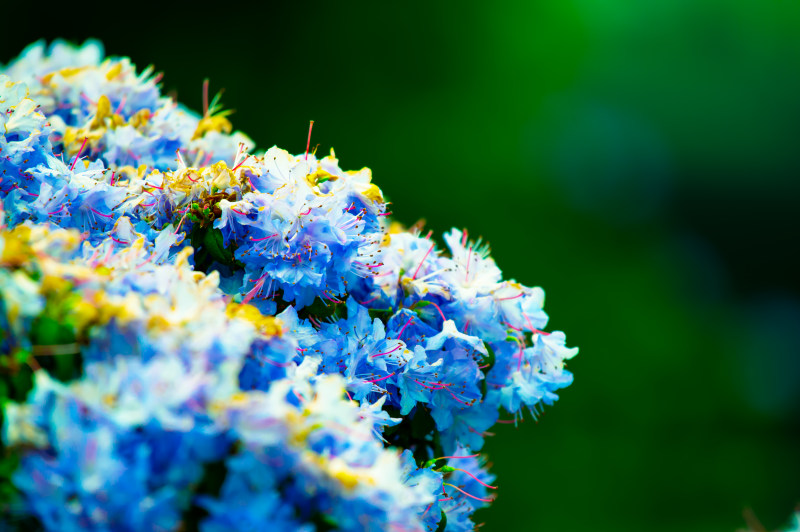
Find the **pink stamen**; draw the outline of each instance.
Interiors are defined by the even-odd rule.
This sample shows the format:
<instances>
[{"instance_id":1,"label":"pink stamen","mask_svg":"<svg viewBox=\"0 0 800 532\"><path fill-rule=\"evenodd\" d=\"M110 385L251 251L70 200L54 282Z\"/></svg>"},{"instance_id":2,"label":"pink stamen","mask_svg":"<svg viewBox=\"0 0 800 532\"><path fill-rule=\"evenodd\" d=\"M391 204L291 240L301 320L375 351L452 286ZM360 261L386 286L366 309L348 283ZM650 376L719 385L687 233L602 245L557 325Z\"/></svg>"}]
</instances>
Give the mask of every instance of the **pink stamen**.
<instances>
[{"instance_id":1,"label":"pink stamen","mask_svg":"<svg viewBox=\"0 0 800 532\"><path fill-rule=\"evenodd\" d=\"M123 95L123 96L118 106L114 112L115 114L119 114L123 108L126 102L127 96L128 95Z\"/></svg>"},{"instance_id":2,"label":"pink stamen","mask_svg":"<svg viewBox=\"0 0 800 532\"><path fill-rule=\"evenodd\" d=\"M269 239L278 235L278 233L274 233L276 234L269 235L265 237L260 238L256 238L250 237L250 240L254 242L263 241ZM243 213L238 213L241 214L245 214Z\"/></svg>"},{"instance_id":3,"label":"pink stamen","mask_svg":"<svg viewBox=\"0 0 800 532\"><path fill-rule=\"evenodd\" d=\"M312 131L313 126L314 122L312 119L310 122L308 134L307 145L305 155L305 160L307 161L308 156L310 148L310 143Z\"/></svg>"},{"instance_id":4,"label":"pink stamen","mask_svg":"<svg viewBox=\"0 0 800 532\"><path fill-rule=\"evenodd\" d=\"M209 79L205 79L203 82L203 86L202 90L203 92L202 97L203 105L204 117L208 116L208 105L209 107L208 99Z\"/></svg>"},{"instance_id":5,"label":"pink stamen","mask_svg":"<svg viewBox=\"0 0 800 532\"><path fill-rule=\"evenodd\" d=\"M308 215L311 211L311 207L309 207L306 212L300 212L299 215L301 216Z\"/></svg>"},{"instance_id":6,"label":"pink stamen","mask_svg":"<svg viewBox=\"0 0 800 532\"><path fill-rule=\"evenodd\" d=\"M538 330L538 329L534 328L529 318L526 313L523 313L524 318L525 318L531 332L538 334L544 335L546 336L551 334L551 333Z\"/></svg>"},{"instance_id":7,"label":"pink stamen","mask_svg":"<svg viewBox=\"0 0 800 532\"><path fill-rule=\"evenodd\" d=\"M62 205L58 210L54 211L48 213L48 215L54 215L59 213L63 211L65 207L65 205Z\"/></svg>"},{"instance_id":8,"label":"pink stamen","mask_svg":"<svg viewBox=\"0 0 800 532\"><path fill-rule=\"evenodd\" d=\"M368 300L363 302L358 302L357 300L355 301L361 305L365 305L372 302L376 300L381 296L379 295Z\"/></svg>"},{"instance_id":9,"label":"pink stamen","mask_svg":"<svg viewBox=\"0 0 800 532\"><path fill-rule=\"evenodd\" d=\"M375 358L386 355L390 354L402 348L402 345L398 345L393 349L389 351L382 353L376 354L371 356L371 358Z\"/></svg>"},{"instance_id":10,"label":"pink stamen","mask_svg":"<svg viewBox=\"0 0 800 532\"><path fill-rule=\"evenodd\" d=\"M440 383L438 383L434 385L427 384L419 381L415 379L413 379L416 383L426 389L431 390L439 390L446 389L448 385L444 385Z\"/></svg>"},{"instance_id":11,"label":"pink stamen","mask_svg":"<svg viewBox=\"0 0 800 532\"><path fill-rule=\"evenodd\" d=\"M156 204L155 200L154 202L147 204L143 204L145 203L140 204L140 206L145 207L151 207L155 205Z\"/></svg>"},{"instance_id":12,"label":"pink stamen","mask_svg":"<svg viewBox=\"0 0 800 532\"><path fill-rule=\"evenodd\" d=\"M453 497L445 497L447 498L442 498L437 500L437 502L441 502L446 501L453 500Z\"/></svg>"},{"instance_id":13,"label":"pink stamen","mask_svg":"<svg viewBox=\"0 0 800 532\"><path fill-rule=\"evenodd\" d=\"M497 487L489 485L481 480L480 479L470 472L459 468L454 468L455 470L460 471L466 474L482 485L490 489L497 489Z\"/></svg>"},{"instance_id":14,"label":"pink stamen","mask_svg":"<svg viewBox=\"0 0 800 532\"><path fill-rule=\"evenodd\" d=\"M78 160L80 154L83 150L88 140L88 137L85 137L80 149L79 150L76 154L71 166L70 167L70 171L74 171L73 170Z\"/></svg>"},{"instance_id":15,"label":"pink stamen","mask_svg":"<svg viewBox=\"0 0 800 532\"><path fill-rule=\"evenodd\" d=\"M483 437L492 436L496 435L495 434L487 431L488 432L480 432L473 428L469 426L467 426L468 430L469 430L475 434L479 435Z\"/></svg>"},{"instance_id":16,"label":"pink stamen","mask_svg":"<svg viewBox=\"0 0 800 532\"><path fill-rule=\"evenodd\" d=\"M413 318L413 316L412 316L401 329L398 334L397 337L399 339L408 325L412 322Z\"/></svg>"},{"instance_id":17,"label":"pink stamen","mask_svg":"<svg viewBox=\"0 0 800 532\"><path fill-rule=\"evenodd\" d=\"M251 188L254 192L259 192L254 186L249 175L247 177L248 183Z\"/></svg>"},{"instance_id":18,"label":"pink stamen","mask_svg":"<svg viewBox=\"0 0 800 532\"><path fill-rule=\"evenodd\" d=\"M289 362L281 363L274 361L267 357L264 357L263 360L268 363L276 367L287 367L291 366L294 362Z\"/></svg>"},{"instance_id":19,"label":"pink stamen","mask_svg":"<svg viewBox=\"0 0 800 532\"><path fill-rule=\"evenodd\" d=\"M242 300L242 304L246 304L260 291L264 284L264 279L262 279L247 293L246 297Z\"/></svg>"},{"instance_id":20,"label":"pink stamen","mask_svg":"<svg viewBox=\"0 0 800 532\"><path fill-rule=\"evenodd\" d=\"M490 498L482 498L472 495L458 487L454 485L447 483L443 483L443 485L449 486L457 490L463 494L473 499L478 500L484 502L491 502L494 500Z\"/></svg>"},{"instance_id":21,"label":"pink stamen","mask_svg":"<svg viewBox=\"0 0 800 532\"><path fill-rule=\"evenodd\" d=\"M192 179L191 174L191 172L187 172L186 176L191 182L196 183L200 181L200 179L194 180L196 179Z\"/></svg>"},{"instance_id":22,"label":"pink stamen","mask_svg":"<svg viewBox=\"0 0 800 532\"><path fill-rule=\"evenodd\" d=\"M385 213L380 213L376 215L378 216L388 216L392 214L392 212L387 212Z\"/></svg>"},{"instance_id":23,"label":"pink stamen","mask_svg":"<svg viewBox=\"0 0 800 532\"><path fill-rule=\"evenodd\" d=\"M111 256L113 249L113 241L112 244L108 246L107 252L106 253L104 257L100 262L103 263L107 263Z\"/></svg>"},{"instance_id":24,"label":"pink stamen","mask_svg":"<svg viewBox=\"0 0 800 532\"><path fill-rule=\"evenodd\" d=\"M523 330L520 328L518 328L512 325L506 321L503 322L510 328L518 332L520 332Z\"/></svg>"},{"instance_id":25,"label":"pink stamen","mask_svg":"<svg viewBox=\"0 0 800 532\"><path fill-rule=\"evenodd\" d=\"M130 243L130 242L120 240L114 237L111 237L111 239L115 242L119 243L120 244L126 245Z\"/></svg>"},{"instance_id":26,"label":"pink stamen","mask_svg":"<svg viewBox=\"0 0 800 532\"><path fill-rule=\"evenodd\" d=\"M113 186L115 185L115 171L112 171L112 177L111 175L110 185Z\"/></svg>"},{"instance_id":27,"label":"pink stamen","mask_svg":"<svg viewBox=\"0 0 800 532\"><path fill-rule=\"evenodd\" d=\"M431 301L429 303L435 307L439 312L443 320L443 321L447 321L442 311L439 306L435 303Z\"/></svg>"},{"instance_id":28,"label":"pink stamen","mask_svg":"<svg viewBox=\"0 0 800 532\"><path fill-rule=\"evenodd\" d=\"M471 260L472 248L472 246L470 246L468 256L466 268L466 272L465 281L468 282L469 280L469 268Z\"/></svg>"},{"instance_id":29,"label":"pink stamen","mask_svg":"<svg viewBox=\"0 0 800 532\"><path fill-rule=\"evenodd\" d=\"M250 155L247 155L242 161L235 166L232 170L234 172L240 167L242 166L247 159L249 159Z\"/></svg>"},{"instance_id":30,"label":"pink stamen","mask_svg":"<svg viewBox=\"0 0 800 532\"><path fill-rule=\"evenodd\" d=\"M462 245L463 248L466 244L468 236L468 233L466 229L465 229L463 233L461 245Z\"/></svg>"},{"instance_id":31,"label":"pink stamen","mask_svg":"<svg viewBox=\"0 0 800 532\"><path fill-rule=\"evenodd\" d=\"M416 279L416 277L420 270L423 264L427 257L433 249L436 243L432 243L431 246L425 254L412 277L412 280Z\"/></svg>"},{"instance_id":32,"label":"pink stamen","mask_svg":"<svg viewBox=\"0 0 800 532\"><path fill-rule=\"evenodd\" d=\"M91 207L89 207L90 210L96 214L100 216L108 218L112 218L114 216L111 214L104 214Z\"/></svg>"},{"instance_id":33,"label":"pink stamen","mask_svg":"<svg viewBox=\"0 0 800 532\"><path fill-rule=\"evenodd\" d=\"M380 382L389 378L396 375L393 373L378 379L370 380L366 380L365 382L371 383L375 383Z\"/></svg>"},{"instance_id":34,"label":"pink stamen","mask_svg":"<svg viewBox=\"0 0 800 532\"><path fill-rule=\"evenodd\" d=\"M231 206L231 210L236 213L243 216L246 216L247 214L232 207Z\"/></svg>"},{"instance_id":35,"label":"pink stamen","mask_svg":"<svg viewBox=\"0 0 800 532\"><path fill-rule=\"evenodd\" d=\"M466 402L463 400L459 398L451 391L445 386L444 389L458 402L465 405L470 406L470 403Z\"/></svg>"},{"instance_id":36,"label":"pink stamen","mask_svg":"<svg viewBox=\"0 0 800 532\"><path fill-rule=\"evenodd\" d=\"M139 268L149 263L153 259L153 255L150 255L145 261L137 265L136 268Z\"/></svg>"},{"instance_id":37,"label":"pink stamen","mask_svg":"<svg viewBox=\"0 0 800 532\"><path fill-rule=\"evenodd\" d=\"M509 297L499 298L496 300L499 301L512 300L523 296L524 295L522 292L514 296Z\"/></svg>"}]
</instances>

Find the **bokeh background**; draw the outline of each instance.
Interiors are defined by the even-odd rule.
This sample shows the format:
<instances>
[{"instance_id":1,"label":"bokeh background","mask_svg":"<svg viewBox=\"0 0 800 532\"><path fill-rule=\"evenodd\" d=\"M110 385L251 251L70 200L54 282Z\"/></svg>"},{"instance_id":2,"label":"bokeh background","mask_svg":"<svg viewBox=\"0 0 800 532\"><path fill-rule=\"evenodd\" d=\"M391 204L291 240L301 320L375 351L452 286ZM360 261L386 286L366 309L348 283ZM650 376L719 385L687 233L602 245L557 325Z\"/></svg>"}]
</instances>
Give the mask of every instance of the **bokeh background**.
<instances>
[{"instance_id":1,"label":"bokeh background","mask_svg":"<svg viewBox=\"0 0 800 532\"><path fill-rule=\"evenodd\" d=\"M224 88L223 104L237 110L232 121L263 149L276 144L298 154L304 150L309 119L315 120L312 142L325 154L333 146L344 168L371 167L397 218L409 225L422 217L437 234L456 225L487 239L505 276L546 288L552 328L565 330L582 352L570 365L576 381L537 422L500 426L487 446L500 487L495 506L479 514L485 530L598 531L732 531L746 526L742 513L749 507L769 531L785 524L800 498L800 261L797 233L800 226L800 2L773 0L541 0L466 2L391 2L219 4L214 7L131 4L74 5L35 14L4 8L0 61L4 63L35 39L101 37L109 54L129 55L140 68L152 64L165 74L163 87L194 109L200 109L202 80L210 77L212 92Z\"/></svg>"}]
</instances>

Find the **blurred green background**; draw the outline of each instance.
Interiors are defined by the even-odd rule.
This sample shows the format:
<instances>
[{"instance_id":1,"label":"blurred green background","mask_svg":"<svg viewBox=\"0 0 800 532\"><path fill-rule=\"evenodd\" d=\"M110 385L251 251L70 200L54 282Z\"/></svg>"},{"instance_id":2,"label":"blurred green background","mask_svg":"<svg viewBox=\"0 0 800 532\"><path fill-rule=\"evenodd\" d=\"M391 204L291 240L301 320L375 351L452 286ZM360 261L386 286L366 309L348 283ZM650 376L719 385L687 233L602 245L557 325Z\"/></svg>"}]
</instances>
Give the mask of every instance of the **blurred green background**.
<instances>
[{"instance_id":1,"label":"blurred green background","mask_svg":"<svg viewBox=\"0 0 800 532\"><path fill-rule=\"evenodd\" d=\"M201 108L201 80L210 77L212 93L224 87L223 104L237 110L232 121L263 149L276 144L298 154L304 150L309 119L315 120L312 142L324 153L334 146L343 168L371 167L398 220L410 224L423 217L438 234L456 225L487 239L505 276L546 288L552 328L565 330L582 352L570 365L576 381L536 423L498 427L487 446L500 487L497 503L478 515L487 530L729 531L744 527L743 510L750 507L769 530L784 525L800 496L800 262L797 234L800 223L800 3L786 0L548 0L508 1L442 3L390 2L221 4L214 7L125 4L80 5L4 21L0 60L5 62L38 37L102 38L109 54L129 55L141 68L151 63L165 73L164 88L195 109Z\"/></svg>"}]
</instances>

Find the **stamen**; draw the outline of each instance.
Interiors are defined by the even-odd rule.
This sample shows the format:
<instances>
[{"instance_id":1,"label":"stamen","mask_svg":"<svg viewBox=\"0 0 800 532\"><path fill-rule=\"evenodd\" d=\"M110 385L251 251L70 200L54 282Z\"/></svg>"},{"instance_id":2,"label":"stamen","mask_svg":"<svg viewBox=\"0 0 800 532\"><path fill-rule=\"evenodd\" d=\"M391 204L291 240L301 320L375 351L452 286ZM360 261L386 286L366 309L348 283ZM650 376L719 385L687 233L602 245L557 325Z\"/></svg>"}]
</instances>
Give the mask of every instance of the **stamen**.
<instances>
[{"instance_id":1,"label":"stamen","mask_svg":"<svg viewBox=\"0 0 800 532\"><path fill-rule=\"evenodd\" d=\"M525 294L521 292L520 293L514 296L509 297L499 298L496 300L499 301L512 300L523 296Z\"/></svg>"},{"instance_id":2,"label":"stamen","mask_svg":"<svg viewBox=\"0 0 800 532\"><path fill-rule=\"evenodd\" d=\"M436 243L432 243L431 246L425 254L412 277L412 280L416 279L416 277L420 270L423 264L427 257L433 249Z\"/></svg>"},{"instance_id":3,"label":"stamen","mask_svg":"<svg viewBox=\"0 0 800 532\"><path fill-rule=\"evenodd\" d=\"M423 514L422 515L420 519L424 518L426 514L427 514L431 507L432 507L433 503L430 503Z\"/></svg>"},{"instance_id":4,"label":"stamen","mask_svg":"<svg viewBox=\"0 0 800 532\"><path fill-rule=\"evenodd\" d=\"M497 489L497 487L496 486L492 486L484 482L470 472L463 469L457 468L452 468L455 470L460 471L466 474L482 485L490 489Z\"/></svg>"},{"instance_id":5,"label":"stamen","mask_svg":"<svg viewBox=\"0 0 800 532\"><path fill-rule=\"evenodd\" d=\"M291 366L294 362L288 361L290 362L280 363L273 360L268 357L263 357L263 360L271 365L275 366L276 367L287 367Z\"/></svg>"},{"instance_id":6,"label":"stamen","mask_svg":"<svg viewBox=\"0 0 800 532\"><path fill-rule=\"evenodd\" d=\"M305 155L305 160L307 161L310 145L311 135L314 122L312 119L310 122L308 134L307 145Z\"/></svg>"},{"instance_id":7,"label":"stamen","mask_svg":"<svg viewBox=\"0 0 800 532\"><path fill-rule=\"evenodd\" d=\"M74 171L73 170L76 164L80 154L83 150L88 140L88 137L85 137L80 149L79 150L76 154L71 166L70 167L70 171Z\"/></svg>"},{"instance_id":8,"label":"stamen","mask_svg":"<svg viewBox=\"0 0 800 532\"><path fill-rule=\"evenodd\" d=\"M104 214L91 207L89 207L90 210L96 214L100 216L108 218L112 218L114 216L111 214Z\"/></svg>"},{"instance_id":9,"label":"stamen","mask_svg":"<svg viewBox=\"0 0 800 532\"><path fill-rule=\"evenodd\" d=\"M123 95L123 96L118 106L114 112L115 114L119 114L123 108L126 102L127 96L128 95Z\"/></svg>"},{"instance_id":10,"label":"stamen","mask_svg":"<svg viewBox=\"0 0 800 532\"><path fill-rule=\"evenodd\" d=\"M399 339L408 325L412 322L413 318L413 316L409 318L409 319L406 323L401 329L398 334L397 337Z\"/></svg>"},{"instance_id":11,"label":"stamen","mask_svg":"<svg viewBox=\"0 0 800 532\"><path fill-rule=\"evenodd\" d=\"M380 295L378 295L366 301L363 302L355 301L361 305L365 305L374 301L380 298Z\"/></svg>"},{"instance_id":12,"label":"stamen","mask_svg":"<svg viewBox=\"0 0 800 532\"><path fill-rule=\"evenodd\" d=\"M465 282L469 282L469 268L471 260L472 248L472 246L470 246L467 259L466 270Z\"/></svg>"},{"instance_id":13,"label":"stamen","mask_svg":"<svg viewBox=\"0 0 800 532\"><path fill-rule=\"evenodd\" d=\"M260 238L256 238L250 237L250 240L254 242L262 241L265 240L269 239L278 235L278 233L274 233L276 234L269 235L265 237ZM245 214L243 213L238 213L241 214Z\"/></svg>"},{"instance_id":14,"label":"stamen","mask_svg":"<svg viewBox=\"0 0 800 532\"><path fill-rule=\"evenodd\" d=\"M442 311L439 306L435 303L431 301L428 302L435 307L439 312L443 320L443 321L447 321Z\"/></svg>"},{"instance_id":15,"label":"stamen","mask_svg":"<svg viewBox=\"0 0 800 532\"><path fill-rule=\"evenodd\" d=\"M390 373L389 375L376 379L372 380L367 380L364 382L372 383L376 383L387 379L395 375L394 373Z\"/></svg>"},{"instance_id":16,"label":"stamen","mask_svg":"<svg viewBox=\"0 0 800 532\"><path fill-rule=\"evenodd\" d=\"M453 488L457 490L463 494L473 499L478 500L484 502L491 502L495 499L489 498L482 498L475 496L452 484L446 483L442 484Z\"/></svg>"},{"instance_id":17,"label":"stamen","mask_svg":"<svg viewBox=\"0 0 800 532\"><path fill-rule=\"evenodd\" d=\"M203 101L203 114L206 118L208 115L209 106L208 99L209 80L207 77L203 82L203 95L202 93Z\"/></svg>"},{"instance_id":18,"label":"stamen","mask_svg":"<svg viewBox=\"0 0 800 532\"><path fill-rule=\"evenodd\" d=\"M234 172L247 161L248 158L249 160L250 155L247 155L244 159L235 166L232 170ZM252 189L252 184L251 187Z\"/></svg>"},{"instance_id":19,"label":"stamen","mask_svg":"<svg viewBox=\"0 0 800 532\"><path fill-rule=\"evenodd\" d=\"M371 356L371 358L374 358L390 354L402 348L402 345L397 345L395 348L389 351L382 353L376 354Z\"/></svg>"}]
</instances>

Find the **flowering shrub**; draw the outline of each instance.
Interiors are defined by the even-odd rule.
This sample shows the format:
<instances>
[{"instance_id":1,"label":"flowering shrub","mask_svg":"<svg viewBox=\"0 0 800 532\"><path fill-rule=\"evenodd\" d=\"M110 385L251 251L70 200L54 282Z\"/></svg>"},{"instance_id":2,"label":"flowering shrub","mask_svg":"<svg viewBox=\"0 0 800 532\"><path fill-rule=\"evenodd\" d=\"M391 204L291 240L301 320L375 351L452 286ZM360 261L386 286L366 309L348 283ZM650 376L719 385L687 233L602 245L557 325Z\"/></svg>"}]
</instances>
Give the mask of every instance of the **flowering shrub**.
<instances>
[{"instance_id":1,"label":"flowering shrub","mask_svg":"<svg viewBox=\"0 0 800 532\"><path fill-rule=\"evenodd\" d=\"M382 192L371 180L370 170L342 171L334 154L319 158L310 151L294 156L276 147L254 154L248 137L235 131L215 97L200 116L161 94L151 69L138 73L127 58L104 58L99 43L34 45L0 71L0 198L3 208L0 235L0 396L4 397L1 495L8 526L41 526L49 530L472 530L472 513L492 501L497 489L480 453L486 431L502 416L515 423L526 408L534 416L573 380L564 363L576 354L561 332L545 332L544 291L504 279L485 245L456 229L444 235L445 248L427 236L389 221Z\"/></svg>"}]
</instances>

